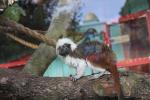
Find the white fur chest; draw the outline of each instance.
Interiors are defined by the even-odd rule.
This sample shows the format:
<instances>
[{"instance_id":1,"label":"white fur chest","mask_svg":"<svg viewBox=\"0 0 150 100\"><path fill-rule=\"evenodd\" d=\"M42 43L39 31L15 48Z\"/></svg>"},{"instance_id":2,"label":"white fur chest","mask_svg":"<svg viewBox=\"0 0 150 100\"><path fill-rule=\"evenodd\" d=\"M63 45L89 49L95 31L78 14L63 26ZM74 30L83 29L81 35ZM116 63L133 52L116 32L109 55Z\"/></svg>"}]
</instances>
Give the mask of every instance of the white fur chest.
<instances>
[{"instance_id":1,"label":"white fur chest","mask_svg":"<svg viewBox=\"0 0 150 100\"><path fill-rule=\"evenodd\" d=\"M69 65L69 66L76 67L82 66L86 66L86 61L83 59L76 58L69 56L68 55L65 59L65 63Z\"/></svg>"},{"instance_id":2,"label":"white fur chest","mask_svg":"<svg viewBox=\"0 0 150 100\"><path fill-rule=\"evenodd\" d=\"M85 69L85 67L91 67L89 68L93 69L93 71L105 72L109 74L109 72L108 72L104 69L100 67L93 66L90 62L83 59L76 58L69 56L68 55L65 59L65 63L69 65L71 67L79 68L79 70Z\"/></svg>"}]
</instances>

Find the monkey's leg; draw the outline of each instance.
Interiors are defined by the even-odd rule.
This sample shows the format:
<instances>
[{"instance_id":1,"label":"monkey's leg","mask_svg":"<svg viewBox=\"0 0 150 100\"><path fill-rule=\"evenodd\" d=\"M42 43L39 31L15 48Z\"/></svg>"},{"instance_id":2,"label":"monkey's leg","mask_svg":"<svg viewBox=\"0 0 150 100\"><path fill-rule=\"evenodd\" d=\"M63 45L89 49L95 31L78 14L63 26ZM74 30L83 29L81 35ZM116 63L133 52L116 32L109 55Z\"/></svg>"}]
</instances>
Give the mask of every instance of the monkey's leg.
<instances>
[{"instance_id":1,"label":"monkey's leg","mask_svg":"<svg viewBox=\"0 0 150 100\"><path fill-rule=\"evenodd\" d=\"M116 64L111 64L110 67L110 69L109 69L112 75L114 82L114 86L117 92L118 98L118 100L124 100L124 98L123 91L122 91L120 82L119 73L118 73Z\"/></svg>"},{"instance_id":2,"label":"monkey's leg","mask_svg":"<svg viewBox=\"0 0 150 100\"><path fill-rule=\"evenodd\" d=\"M93 75L88 79L92 79L90 80L95 79L96 79L106 74L111 74L109 72L105 70L103 71L98 72L98 70L93 70Z\"/></svg>"},{"instance_id":3,"label":"monkey's leg","mask_svg":"<svg viewBox=\"0 0 150 100\"><path fill-rule=\"evenodd\" d=\"M71 77L71 80L74 81L75 81L83 76L85 69L86 66L78 66L76 71L77 71L76 75Z\"/></svg>"}]
</instances>

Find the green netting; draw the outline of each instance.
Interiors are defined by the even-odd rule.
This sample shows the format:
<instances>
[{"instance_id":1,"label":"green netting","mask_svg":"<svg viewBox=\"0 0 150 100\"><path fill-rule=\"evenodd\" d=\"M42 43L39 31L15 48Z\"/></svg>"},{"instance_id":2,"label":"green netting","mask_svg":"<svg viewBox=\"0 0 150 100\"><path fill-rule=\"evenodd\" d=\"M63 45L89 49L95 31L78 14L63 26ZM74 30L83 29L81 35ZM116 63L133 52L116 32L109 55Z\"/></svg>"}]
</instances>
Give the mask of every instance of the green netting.
<instances>
[{"instance_id":1,"label":"green netting","mask_svg":"<svg viewBox=\"0 0 150 100\"><path fill-rule=\"evenodd\" d=\"M127 0L120 13L121 15L125 15L133 13L140 11L145 10L150 8L149 5L150 5L148 0Z\"/></svg>"},{"instance_id":2,"label":"green netting","mask_svg":"<svg viewBox=\"0 0 150 100\"><path fill-rule=\"evenodd\" d=\"M131 1L130 5L131 13L137 12L143 10L149 9L149 6L147 0L129 0L130 3Z\"/></svg>"}]
</instances>

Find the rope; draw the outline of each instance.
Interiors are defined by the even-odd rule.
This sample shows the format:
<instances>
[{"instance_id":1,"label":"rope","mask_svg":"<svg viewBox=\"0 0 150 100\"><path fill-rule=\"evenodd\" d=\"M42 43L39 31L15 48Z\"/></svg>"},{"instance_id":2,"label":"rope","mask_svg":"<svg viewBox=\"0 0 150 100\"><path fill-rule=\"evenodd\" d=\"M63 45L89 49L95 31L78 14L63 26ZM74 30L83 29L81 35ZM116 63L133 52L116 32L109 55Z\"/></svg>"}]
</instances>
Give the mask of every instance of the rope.
<instances>
[{"instance_id":1,"label":"rope","mask_svg":"<svg viewBox=\"0 0 150 100\"><path fill-rule=\"evenodd\" d=\"M6 35L17 42L23 45L33 49L37 49L39 46L35 44L28 42L20 38L16 37L16 36L9 33L4 34Z\"/></svg>"},{"instance_id":2,"label":"rope","mask_svg":"<svg viewBox=\"0 0 150 100\"><path fill-rule=\"evenodd\" d=\"M33 37L46 43L49 45L53 46L54 48L56 44L56 42L54 39L50 39L44 35L39 33L34 30L29 29L31 28L26 27L21 24L19 24L16 22L3 17L0 17L1 20L0 23L3 27L10 27L14 30L12 31L16 31L20 33L25 33L23 34L29 35Z\"/></svg>"}]
</instances>

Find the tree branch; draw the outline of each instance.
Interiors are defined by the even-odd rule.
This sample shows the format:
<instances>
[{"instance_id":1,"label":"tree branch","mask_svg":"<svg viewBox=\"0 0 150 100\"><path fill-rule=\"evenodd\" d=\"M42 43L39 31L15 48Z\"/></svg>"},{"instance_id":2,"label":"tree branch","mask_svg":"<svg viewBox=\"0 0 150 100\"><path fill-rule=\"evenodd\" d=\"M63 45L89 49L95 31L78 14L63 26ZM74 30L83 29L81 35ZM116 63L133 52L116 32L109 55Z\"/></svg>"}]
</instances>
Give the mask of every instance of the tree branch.
<instances>
[{"instance_id":1,"label":"tree branch","mask_svg":"<svg viewBox=\"0 0 150 100\"><path fill-rule=\"evenodd\" d=\"M98 100L103 97L106 96L113 97L115 92L113 87L113 83L111 79L112 78L108 79L108 76L105 76L105 78L98 79L94 80L90 80L86 77L84 77L79 80L75 82L70 81L68 78L51 78L32 76L27 74L16 72L9 70L0 70L0 98L16 98L13 100L20 100L17 98L25 98L28 100L50 100L48 99L55 100ZM125 76L121 76L121 81L124 93L124 95L132 97L143 98L142 100L146 100L150 99L150 85L149 87L150 81L150 76L145 74L138 74L131 72L130 72Z\"/></svg>"}]
</instances>

